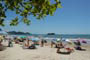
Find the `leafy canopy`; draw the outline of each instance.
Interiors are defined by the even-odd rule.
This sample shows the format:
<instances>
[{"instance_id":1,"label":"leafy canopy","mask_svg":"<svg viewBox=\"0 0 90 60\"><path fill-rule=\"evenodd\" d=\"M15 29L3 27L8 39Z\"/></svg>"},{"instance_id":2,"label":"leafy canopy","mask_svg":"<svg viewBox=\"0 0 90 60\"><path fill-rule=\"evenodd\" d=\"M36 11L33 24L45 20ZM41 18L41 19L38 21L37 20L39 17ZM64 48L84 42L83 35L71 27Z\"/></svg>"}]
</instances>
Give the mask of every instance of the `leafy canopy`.
<instances>
[{"instance_id":1,"label":"leafy canopy","mask_svg":"<svg viewBox=\"0 0 90 60\"><path fill-rule=\"evenodd\" d=\"M16 14L20 15L22 18L21 20L17 17L11 20L10 25L11 26L15 26L19 24L20 22L24 22L25 24L29 25L31 21L29 20L31 19L26 18L31 15L32 15L38 19L40 19L46 17L48 15L54 16L53 15L57 8L61 8L61 4L60 0L54 0L53 4L52 1L53 0L0 0L0 25L3 26L4 26L5 17L6 18L9 16L6 16L6 12L9 10L16 12Z\"/></svg>"}]
</instances>

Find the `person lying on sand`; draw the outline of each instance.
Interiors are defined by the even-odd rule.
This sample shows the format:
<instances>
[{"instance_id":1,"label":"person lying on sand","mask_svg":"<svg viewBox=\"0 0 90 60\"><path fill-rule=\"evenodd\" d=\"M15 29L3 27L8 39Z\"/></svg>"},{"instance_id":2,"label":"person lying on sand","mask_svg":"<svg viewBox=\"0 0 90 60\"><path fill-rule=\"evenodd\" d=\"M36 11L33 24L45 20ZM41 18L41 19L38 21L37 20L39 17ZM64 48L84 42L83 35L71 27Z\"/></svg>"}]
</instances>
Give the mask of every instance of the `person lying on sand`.
<instances>
[{"instance_id":1,"label":"person lying on sand","mask_svg":"<svg viewBox=\"0 0 90 60\"><path fill-rule=\"evenodd\" d=\"M64 54L71 54L69 53L74 52L74 49L70 48L64 48L68 51L66 52L64 52L60 51L60 48L57 48L57 53Z\"/></svg>"},{"instance_id":2,"label":"person lying on sand","mask_svg":"<svg viewBox=\"0 0 90 60\"><path fill-rule=\"evenodd\" d=\"M66 54L71 54L69 53L74 52L74 49L70 48L71 47L64 46L62 42L60 42L57 46L57 53ZM67 50L67 52L61 52L61 50L59 49L63 48Z\"/></svg>"},{"instance_id":3,"label":"person lying on sand","mask_svg":"<svg viewBox=\"0 0 90 60\"><path fill-rule=\"evenodd\" d=\"M80 47L82 46L76 46L75 49L78 50L82 51L86 51L87 50Z\"/></svg>"},{"instance_id":4,"label":"person lying on sand","mask_svg":"<svg viewBox=\"0 0 90 60\"><path fill-rule=\"evenodd\" d=\"M76 41L78 42L74 42L75 46L74 48L77 50L84 51L87 49L82 49L81 44L79 40Z\"/></svg>"}]
</instances>

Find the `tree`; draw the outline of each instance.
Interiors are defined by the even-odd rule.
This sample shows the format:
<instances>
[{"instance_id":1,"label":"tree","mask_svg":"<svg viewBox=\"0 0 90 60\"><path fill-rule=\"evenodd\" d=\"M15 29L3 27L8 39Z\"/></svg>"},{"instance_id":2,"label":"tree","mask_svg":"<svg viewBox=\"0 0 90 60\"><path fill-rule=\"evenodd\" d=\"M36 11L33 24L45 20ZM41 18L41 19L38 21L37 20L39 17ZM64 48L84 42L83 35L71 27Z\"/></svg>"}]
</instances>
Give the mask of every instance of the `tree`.
<instances>
[{"instance_id":1,"label":"tree","mask_svg":"<svg viewBox=\"0 0 90 60\"><path fill-rule=\"evenodd\" d=\"M6 11L7 13L9 9L10 10L16 12L16 14L18 14L23 18L21 20L17 17L11 20L10 25L11 26L15 26L21 22L23 22L28 25L29 25L31 21L29 20L31 19L26 18L31 15L32 15L38 19L40 19L46 17L48 15L54 16L53 15L57 8L61 8L61 4L60 0L54 0L53 4L52 2L51 4L52 0L0 0L0 25L2 26L6 25L4 24L5 18L9 17L7 16L6 15Z\"/></svg>"}]
</instances>

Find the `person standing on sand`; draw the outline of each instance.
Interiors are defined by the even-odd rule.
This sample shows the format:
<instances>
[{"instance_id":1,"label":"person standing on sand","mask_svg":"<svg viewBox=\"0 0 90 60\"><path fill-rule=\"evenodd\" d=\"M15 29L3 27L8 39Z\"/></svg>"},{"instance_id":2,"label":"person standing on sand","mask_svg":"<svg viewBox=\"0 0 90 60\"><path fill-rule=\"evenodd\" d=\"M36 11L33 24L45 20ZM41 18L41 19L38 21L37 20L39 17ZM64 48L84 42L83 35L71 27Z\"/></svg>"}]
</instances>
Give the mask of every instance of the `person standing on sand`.
<instances>
[{"instance_id":1,"label":"person standing on sand","mask_svg":"<svg viewBox=\"0 0 90 60\"><path fill-rule=\"evenodd\" d=\"M44 45L44 40L42 38L41 43L41 47L45 46Z\"/></svg>"},{"instance_id":2,"label":"person standing on sand","mask_svg":"<svg viewBox=\"0 0 90 60\"><path fill-rule=\"evenodd\" d=\"M8 43L8 47L13 47L13 44L11 39L9 37Z\"/></svg>"},{"instance_id":3,"label":"person standing on sand","mask_svg":"<svg viewBox=\"0 0 90 60\"><path fill-rule=\"evenodd\" d=\"M1 45L2 41L3 40L0 40L0 47L2 44Z\"/></svg>"},{"instance_id":4,"label":"person standing on sand","mask_svg":"<svg viewBox=\"0 0 90 60\"><path fill-rule=\"evenodd\" d=\"M30 44L30 40L28 39L26 39L27 43L27 46L28 48Z\"/></svg>"},{"instance_id":5,"label":"person standing on sand","mask_svg":"<svg viewBox=\"0 0 90 60\"><path fill-rule=\"evenodd\" d=\"M0 45L3 41L3 38L4 37L0 36Z\"/></svg>"},{"instance_id":6,"label":"person standing on sand","mask_svg":"<svg viewBox=\"0 0 90 60\"><path fill-rule=\"evenodd\" d=\"M51 49L55 43L54 41L51 41Z\"/></svg>"},{"instance_id":7,"label":"person standing on sand","mask_svg":"<svg viewBox=\"0 0 90 60\"><path fill-rule=\"evenodd\" d=\"M25 49L26 47L26 40L25 39L21 39L23 40L22 46L23 44L22 48Z\"/></svg>"}]
</instances>

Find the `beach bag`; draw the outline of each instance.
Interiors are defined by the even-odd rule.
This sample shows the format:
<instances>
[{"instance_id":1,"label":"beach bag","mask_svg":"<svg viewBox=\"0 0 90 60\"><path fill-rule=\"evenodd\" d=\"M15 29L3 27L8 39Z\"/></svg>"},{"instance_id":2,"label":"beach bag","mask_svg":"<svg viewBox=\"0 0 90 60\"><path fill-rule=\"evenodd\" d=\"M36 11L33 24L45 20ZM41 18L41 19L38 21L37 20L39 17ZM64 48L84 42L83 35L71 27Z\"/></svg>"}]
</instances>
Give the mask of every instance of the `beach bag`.
<instances>
[{"instance_id":1,"label":"beach bag","mask_svg":"<svg viewBox=\"0 0 90 60\"><path fill-rule=\"evenodd\" d=\"M36 47L33 43L30 47L29 45L29 49L36 49Z\"/></svg>"}]
</instances>

